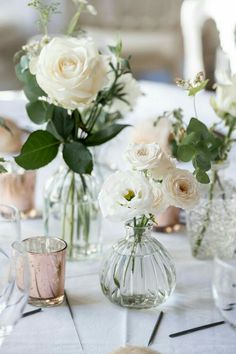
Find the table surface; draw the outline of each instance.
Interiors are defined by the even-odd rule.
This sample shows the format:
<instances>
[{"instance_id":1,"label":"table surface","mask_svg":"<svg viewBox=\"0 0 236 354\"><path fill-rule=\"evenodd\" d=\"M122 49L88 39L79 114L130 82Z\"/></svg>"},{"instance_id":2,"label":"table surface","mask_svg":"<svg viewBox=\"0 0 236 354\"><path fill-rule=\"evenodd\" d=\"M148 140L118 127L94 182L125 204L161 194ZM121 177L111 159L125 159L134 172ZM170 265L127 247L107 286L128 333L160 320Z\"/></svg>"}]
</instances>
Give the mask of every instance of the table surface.
<instances>
[{"instance_id":1,"label":"table surface","mask_svg":"<svg viewBox=\"0 0 236 354\"><path fill-rule=\"evenodd\" d=\"M168 334L222 319L214 305L211 292L212 261L199 261L192 258L185 229L176 234L153 234L168 250L173 256L177 271L177 285L175 291L166 303L159 308L139 311L123 309L110 303L101 292L99 282L99 260L93 261L67 263L66 291L73 313L74 323L66 303L58 307L44 309L43 312L21 319L10 336L5 341L0 351L4 354L22 354L27 352L37 354L71 354L75 353L96 354L107 354L120 346L131 345L146 346L160 309L164 311L164 317L152 347L161 354L236 354L236 334L227 324L176 338L170 338ZM187 115L192 115L192 105L185 93L174 87L166 85L142 82L142 89L146 95L142 97L136 109L127 119L132 122L160 114L164 110L168 110L181 106L185 108ZM9 93L0 93L0 115L12 117L23 125L26 120L22 96ZM125 234L122 225L104 221L102 230L104 241L105 249ZM35 235L43 234L43 227L42 220L22 221L22 238ZM206 117L206 122L210 122L214 118L214 114L208 105L209 95L203 94L199 98L199 117ZM36 201L39 208L42 204L42 197L43 181L55 165L40 170L37 179L37 194ZM123 141L122 149L125 149L128 132L124 132L111 143L115 145ZM119 167L123 163L116 161Z\"/></svg>"}]
</instances>

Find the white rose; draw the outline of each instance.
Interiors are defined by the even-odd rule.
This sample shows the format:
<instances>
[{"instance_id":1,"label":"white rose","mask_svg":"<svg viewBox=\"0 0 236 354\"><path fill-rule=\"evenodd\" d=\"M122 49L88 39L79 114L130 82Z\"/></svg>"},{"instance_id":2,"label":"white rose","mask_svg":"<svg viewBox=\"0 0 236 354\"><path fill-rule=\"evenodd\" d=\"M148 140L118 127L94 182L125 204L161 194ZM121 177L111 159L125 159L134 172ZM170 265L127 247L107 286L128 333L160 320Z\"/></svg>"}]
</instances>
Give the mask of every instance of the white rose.
<instances>
[{"instance_id":1,"label":"white rose","mask_svg":"<svg viewBox=\"0 0 236 354\"><path fill-rule=\"evenodd\" d=\"M130 146L127 151L126 155L128 160L133 167L138 170L148 170L148 174L153 178L162 180L161 179L173 169L175 169L175 164L174 160L169 157L168 155L163 152L158 144L136 144Z\"/></svg>"},{"instance_id":2,"label":"white rose","mask_svg":"<svg viewBox=\"0 0 236 354\"><path fill-rule=\"evenodd\" d=\"M153 203L153 207L152 212L154 214L161 213L165 211L169 205L168 201L166 198L164 193L163 192L162 184L161 183L153 182L151 183L154 197Z\"/></svg>"},{"instance_id":3,"label":"white rose","mask_svg":"<svg viewBox=\"0 0 236 354\"><path fill-rule=\"evenodd\" d=\"M157 144L135 144L129 146L126 153L126 156L128 160L133 167L138 170L147 170L154 167L158 164L158 160L161 158L162 152L159 145Z\"/></svg>"},{"instance_id":4,"label":"white rose","mask_svg":"<svg viewBox=\"0 0 236 354\"><path fill-rule=\"evenodd\" d=\"M168 200L170 205L178 207L185 209L191 209L196 205L198 201L200 196L198 183L193 175L189 171L180 169L176 169L169 173L163 181L163 192L166 196Z\"/></svg>"},{"instance_id":5,"label":"white rose","mask_svg":"<svg viewBox=\"0 0 236 354\"><path fill-rule=\"evenodd\" d=\"M128 111L132 110L136 103L138 98L141 94L140 88L138 83L134 78L131 73L127 73L123 75L117 80L117 84L119 84L122 88L122 97L124 101L117 98L114 98L111 105L107 108L110 114L118 111L123 115L125 115ZM110 82L114 80L113 75L110 75ZM113 79L111 80L111 76Z\"/></svg>"},{"instance_id":6,"label":"white rose","mask_svg":"<svg viewBox=\"0 0 236 354\"><path fill-rule=\"evenodd\" d=\"M218 84L217 86L216 93L216 97L211 99L213 100L211 102L214 109L219 116L223 116L228 113L229 114L235 117L236 117L236 74L231 77L231 82L223 84Z\"/></svg>"},{"instance_id":7,"label":"white rose","mask_svg":"<svg viewBox=\"0 0 236 354\"><path fill-rule=\"evenodd\" d=\"M36 73L36 79L39 85L46 93L52 101L67 109L73 110L77 108L84 107L88 105L95 99L97 94L104 86L107 75L107 67L106 58L99 54L95 45L91 39L87 38L78 39L73 37L55 37L46 45L42 49L38 58L34 58L30 66L33 73Z\"/></svg>"},{"instance_id":8,"label":"white rose","mask_svg":"<svg viewBox=\"0 0 236 354\"><path fill-rule=\"evenodd\" d=\"M107 178L104 183L98 198L103 216L115 220L128 220L141 215L148 215L153 205L154 196L153 195L152 188L147 178L145 178L140 172L116 172Z\"/></svg>"}]
</instances>

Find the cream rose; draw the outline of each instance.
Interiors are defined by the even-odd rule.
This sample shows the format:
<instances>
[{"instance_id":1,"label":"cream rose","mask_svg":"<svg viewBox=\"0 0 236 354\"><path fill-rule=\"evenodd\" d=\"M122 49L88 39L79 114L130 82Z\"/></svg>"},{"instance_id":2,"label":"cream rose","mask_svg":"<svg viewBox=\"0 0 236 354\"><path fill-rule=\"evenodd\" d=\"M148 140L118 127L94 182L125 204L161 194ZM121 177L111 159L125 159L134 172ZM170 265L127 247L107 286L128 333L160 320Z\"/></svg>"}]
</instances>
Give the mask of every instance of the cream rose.
<instances>
[{"instance_id":1,"label":"cream rose","mask_svg":"<svg viewBox=\"0 0 236 354\"><path fill-rule=\"evenodd\" d=\"M168 200L170 205L178 207L185 209L191 209L196 205L199 200L200 195L199 190L198 183L193 175L189 171L180 169L176 169L171 171L166 177L163 181L163 192Z\"/></svg>"},{"instance_id":2,"label":"cream rose","mask_svg":"<svg viewBox=\"0 0 236 354\"><path fill-rule=\"evenodd\" d=\"M174 159L169 157L166 153L162 152L157 162L156 166L148 171L150 176L155 179L161 180L169 173L173 170L176 169L175 161Z\"/></svg>"},{"instance_id":3,"label":"cream rose","mask_svg":"<svg viewBox=\"0 0 236 354\"><path fill-rule=\"evenodd\" d=\"M107 62L106 58L99 54L95 45L91 39L87 38L78 39L71 37L55 37L46 45L42 49L38 58L34 58L30 66L31 70L36 74L36 79L39 85L53 102L67 109L73 110L77 108L85 107L91 103L96 97L97 93L102 89L105 83L107 74Z\"/></svg>"},{"instance_id":4,"label":"cream rose","mask_svg":"<svg viewBox=\"0 0 236 354\"><path fill-rule=\"evenodd\" d=\"M161 183L151 182L153 194L154 195L152 211L153 214L158 214L164 212L169 206L168 201L166 198L164 193L163 192L162 184Z\"/></svg>"},{"instance_id":5,"label":"cream rose","mask_svg":"<svg viewBox=\"0 0 236 354\"><path fill-rule=\"evenodd\" d=\"M236 117L236 74L231 77L231 83L230 81L224 84L219 84L217 85L216 94L215 98L212 98L211 102L214 109L218 115L223 117L227 113L235 117Z\"/></svg>"},{"instance_id":6,"label":"cream rose","mask_svg":"<svg viewBox=\"0 0 236 354\"><path fill-rule=\"evenodd\" d=\"M117 172L108 177L104 183L98 198L102 213L104 217L107 217L113 220L128 220L138 216L149 214L153 205L154 197L151 185L146 177L141 172Z\"/></svg>"}]
</instances>

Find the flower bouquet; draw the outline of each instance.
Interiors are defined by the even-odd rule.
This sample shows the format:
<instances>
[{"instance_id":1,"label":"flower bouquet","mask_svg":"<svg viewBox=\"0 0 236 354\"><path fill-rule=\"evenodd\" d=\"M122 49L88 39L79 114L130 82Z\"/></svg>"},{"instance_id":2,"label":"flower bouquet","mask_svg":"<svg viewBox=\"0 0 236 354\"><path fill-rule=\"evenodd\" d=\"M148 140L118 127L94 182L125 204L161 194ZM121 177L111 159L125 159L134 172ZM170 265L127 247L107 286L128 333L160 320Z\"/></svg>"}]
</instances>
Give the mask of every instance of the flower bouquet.
<instances>
[{"instance_id":1,"label":"flower bouquet","mask_svg":"<svg viewBox=\"0 0 236 354\"><path fill-rule=\"evenodd\" d=\"M156 221L154 216L163 211L170 205L187 209L191 209L198 203L199 197L198 183L196 179L189 171L177 168L174 161L156 144L138 144L130 147L127 152L127 158L133 169L126 172L117 171L106 179L99 195L99 201L103 216L115 221L126 221L126 237L118 241L107 254L104 259L101 271L100 280L102 291L111 301L125 307L138 308L147 308L157 306L167 299L175 287L175 269L170 256L163 246L151 235L152 226Z\"/></svg>"},{"instance_id":2,"label":"flower bouquet","mask_svg":"<svg viewBox=\"0 0 236 354\"><path fill-rule=\"evenodd\" d=\"M196 96L206 85L208 81L204 79L203 73L198 73L193 81L187 80L177 79L177 85L188 91L188 95L193 97L195 117L190 120L188 124L184 122L182 109L177 109L172 112L165 112L164 116L168 119L172 126L171 133L169 138L172 150L172 154L180 161L185 162L192 162L195 177L202 185L201 201L198 207L187 213L187 226L189 235L191 240L192 252L194 256L201 259L212 258L217 254L224 256L230 256L234 252L235 244L235 233L236 221L235 219L236 205L235 199L236 195L236 189L232 183L224 179L222 171L228 166L228 155L235 141L233 134L236 128L236 106L235 87L236 79L234 75L227 83L216 85L216 96L211 98L211 104L219 118L209 128L198 118L196 100Z\"/></svg>"},{"instance_id":3,"label":"flower bouquet","mask_svg":"<svg viewBox=\"0 0 236 354\"><path fill-rule=\"evenodd\" d=\"M39 0L33 0L29 5L39 11L39 23L44 32L41 38L29 42L15 55L15 63L16 75L22 83L24 92L28 100L26 107L28 115L32 122L42 127L30 134L19 155L15 159L18 164L27 170L39 169L52 161L60 150L63 161L63 165L50 181L46 190L45 201L45 217L46 233L51 233L51 216L60 226L60 234L68 243L69 254L70 258L76 258L81 255L85 256L98 253L99 239L99 226L91 230L91 218L96 219L98 213L96 184L91 174L94 166L93 151L94 147L101 145L112 139L128 126L118 122L128 110L132 109L140 92L138 85L131 73L129 61L121 57L122 45L120 41L114 46L109 46L107 53L101 53L92 39L85 33L79 29L79 19L82 12L86 11L95 14L95 9L85 0L73 0L76 10L65 34L54 36L48 34L47 25L52 15L57 12L57 3L46 4ZM90 234L97 234L97 241L91 246Z\"/></svg>"}]
</instances>

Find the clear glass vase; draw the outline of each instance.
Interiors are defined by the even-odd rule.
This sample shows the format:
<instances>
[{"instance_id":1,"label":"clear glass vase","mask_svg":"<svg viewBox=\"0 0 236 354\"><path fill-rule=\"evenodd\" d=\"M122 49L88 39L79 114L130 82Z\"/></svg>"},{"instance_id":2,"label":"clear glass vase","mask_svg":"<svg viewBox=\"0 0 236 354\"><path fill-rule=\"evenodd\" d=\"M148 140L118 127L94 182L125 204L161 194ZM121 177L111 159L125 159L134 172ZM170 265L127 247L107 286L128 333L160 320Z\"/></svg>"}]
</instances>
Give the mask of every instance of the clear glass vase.
<instances>
[{"instance_id":1,"label":"clear glass vase","mask_svg":"<svg viewBox=\"0 0 236 354\"><path fill-rule=\"evenodd\" d=\"M99 187L94 176L86 175L80 176L69 169L66 165L62 165L48 181L46 184L44 199L44 224L46 236L55 236L60 237L66 241L68 245L68 250L67 255L70 260L77 260L97 257L101 252L102 243L101 236L101 215L97 199Z\"/></svg>"},{"instance_id":2,"label":"clear glass vase","mask_svg":"<svg viewBox=\"0 0 236 354\"><path fill-rule=\"evenodd\" d=\"M195 258L203 260L212 259L216 256L223 257L232 257L236 248L236 189L233 182L225 178L223 171L220 168L212 170L211 183L202 187L200 203L193 209L186 212L187 230L188 236L189 236L192 254Z\"/></svg>"},{"instance_id":3,"label":"clear glass vase","mask_svg":"<svg viewBox=\"0 0 236 354\"><path fill-rule=\"evenodd\" d=\"M124 307L140 309L156 307L164 302L170 295L175 288L176 280L175 268L171 258L166 250L155 238L151 236L152 224L144 227L134 227L130 221L126 226L126 237L118 241L109 251L104 258L100 274L100 282L103 293L110 301Z\"/></svg>"}]
</instances>

